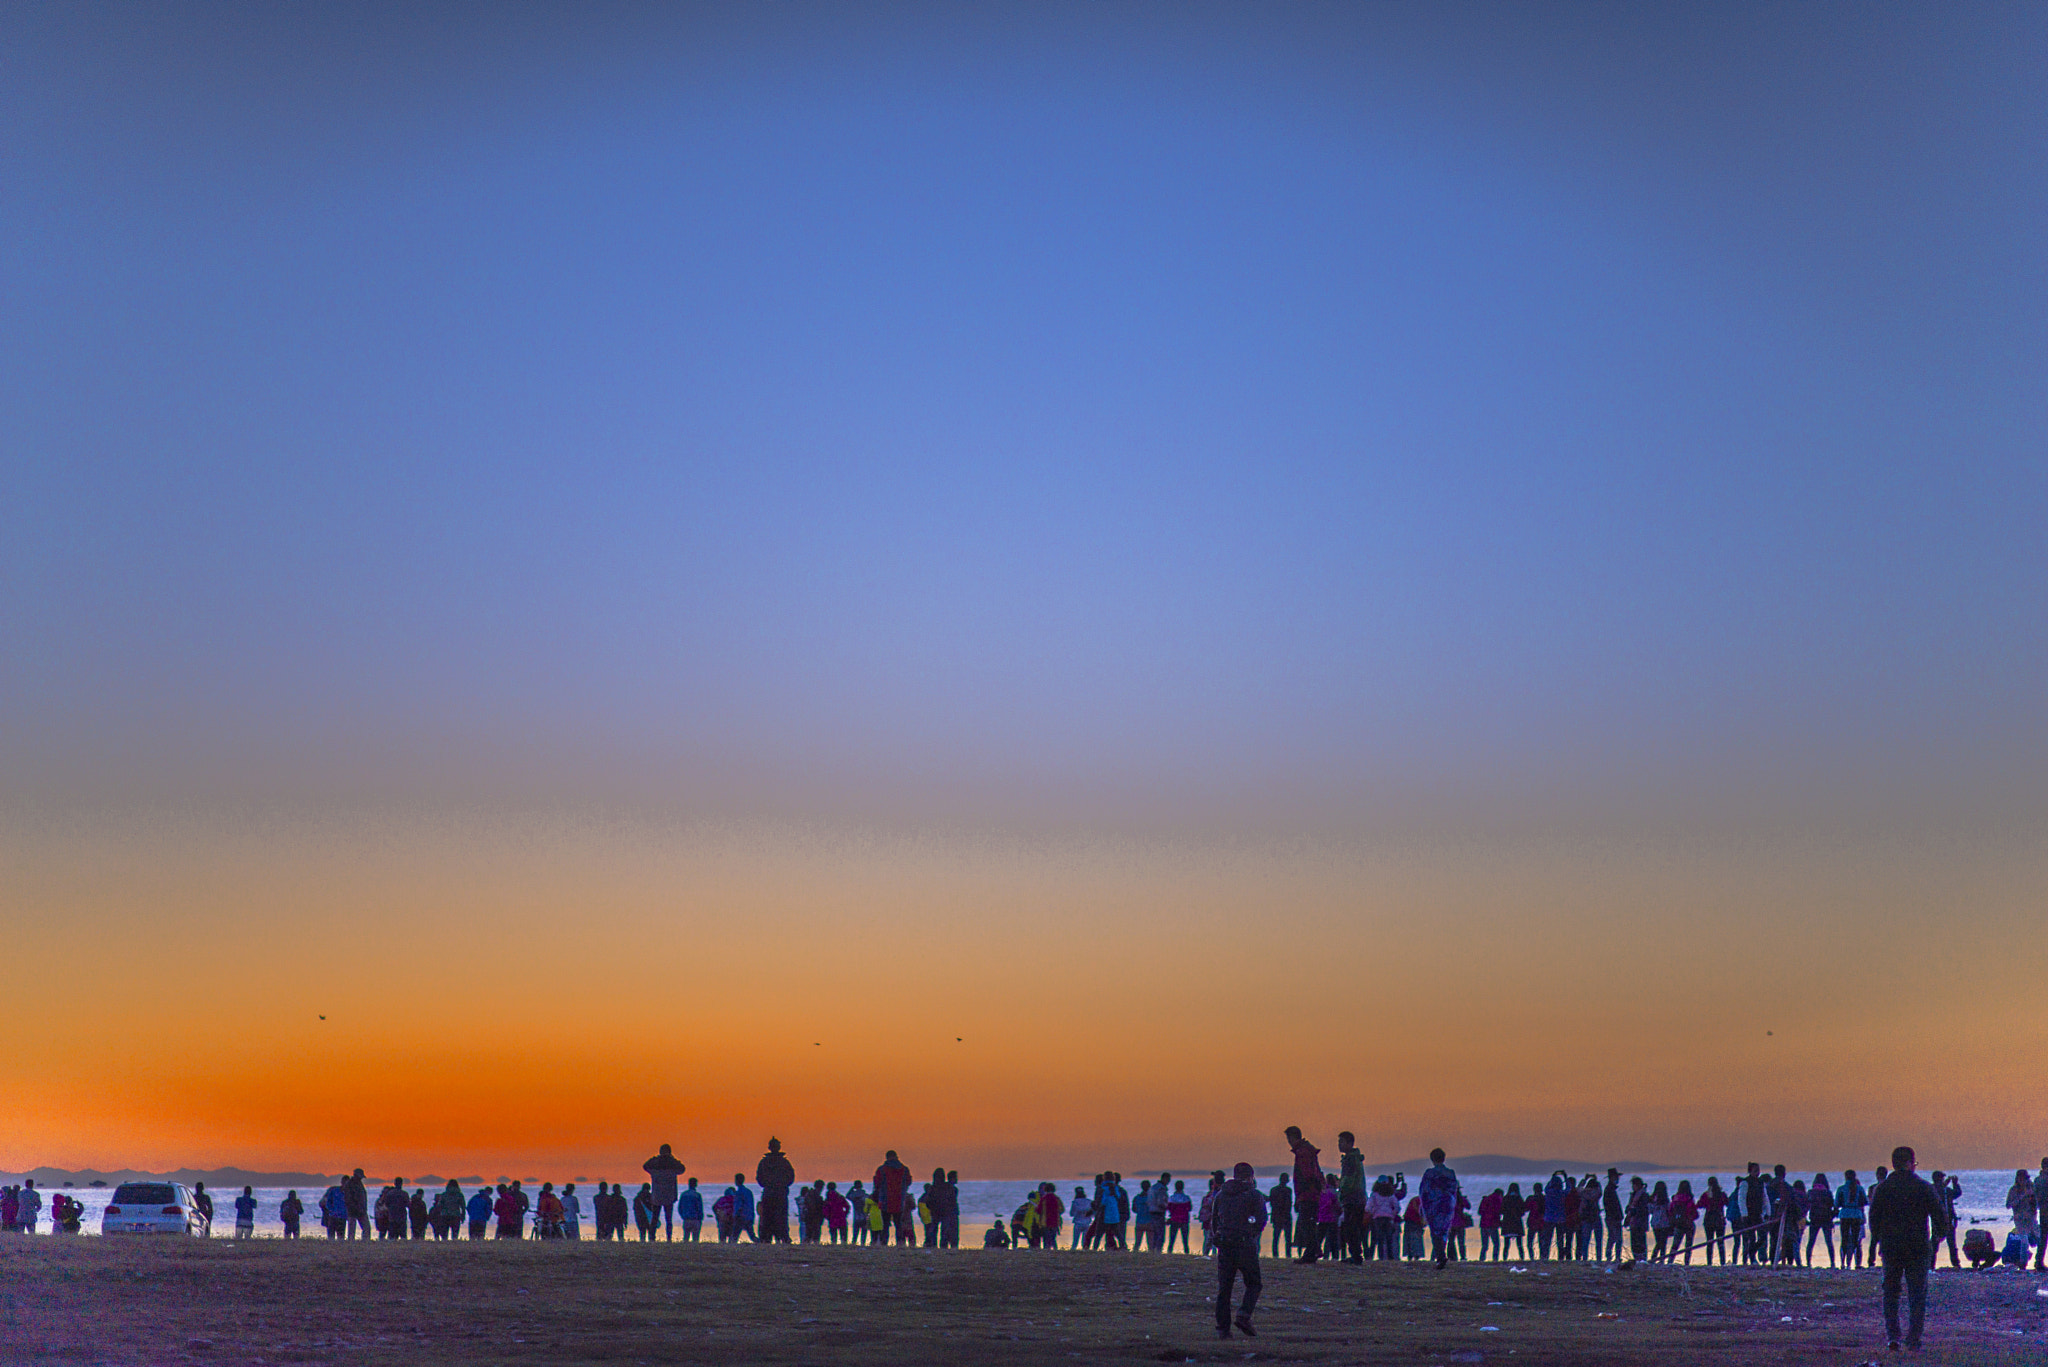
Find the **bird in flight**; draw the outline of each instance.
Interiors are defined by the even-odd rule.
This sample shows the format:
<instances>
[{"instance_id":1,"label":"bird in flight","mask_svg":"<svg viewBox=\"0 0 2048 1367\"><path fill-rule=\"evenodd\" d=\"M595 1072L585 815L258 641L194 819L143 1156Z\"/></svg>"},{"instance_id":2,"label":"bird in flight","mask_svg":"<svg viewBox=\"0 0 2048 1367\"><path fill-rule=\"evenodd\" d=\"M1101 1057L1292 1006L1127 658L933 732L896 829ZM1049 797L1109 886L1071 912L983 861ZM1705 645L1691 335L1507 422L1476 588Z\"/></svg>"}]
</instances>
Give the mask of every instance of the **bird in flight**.
<instances>
[{"instance_id":1,"label":"bird in flight","mask_svg":"<svg viewBox=\"0 0 2048 1367\"><path fill-rule=\"evenodd\" d=\"M323 1021L326 1019L325 1014L319 1016L319 1019Z\"/></svg>"}]
</instances>

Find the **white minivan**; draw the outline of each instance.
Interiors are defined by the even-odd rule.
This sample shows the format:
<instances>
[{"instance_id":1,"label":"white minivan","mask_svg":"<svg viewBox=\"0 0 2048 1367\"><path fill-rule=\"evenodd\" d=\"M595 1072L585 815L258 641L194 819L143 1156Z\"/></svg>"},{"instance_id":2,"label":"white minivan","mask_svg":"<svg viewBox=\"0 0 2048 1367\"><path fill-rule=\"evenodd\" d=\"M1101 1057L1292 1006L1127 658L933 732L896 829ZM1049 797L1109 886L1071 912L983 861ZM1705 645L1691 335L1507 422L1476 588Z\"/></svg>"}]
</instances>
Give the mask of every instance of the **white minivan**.
<instances>
[{"instance_id":1,"label":"white minivan","mask_svg":"<svg viewBox=\"0 0 2048 1367\"><path fill-rule=\"evenodd\" d=\"M190 1190L184 1184L163 1182L135 1182L118 1185L102 1216L102 1235L157 1234L198 1235L204 1232L204 1216L194 1203Z\"/></svg>"}]
</instances>

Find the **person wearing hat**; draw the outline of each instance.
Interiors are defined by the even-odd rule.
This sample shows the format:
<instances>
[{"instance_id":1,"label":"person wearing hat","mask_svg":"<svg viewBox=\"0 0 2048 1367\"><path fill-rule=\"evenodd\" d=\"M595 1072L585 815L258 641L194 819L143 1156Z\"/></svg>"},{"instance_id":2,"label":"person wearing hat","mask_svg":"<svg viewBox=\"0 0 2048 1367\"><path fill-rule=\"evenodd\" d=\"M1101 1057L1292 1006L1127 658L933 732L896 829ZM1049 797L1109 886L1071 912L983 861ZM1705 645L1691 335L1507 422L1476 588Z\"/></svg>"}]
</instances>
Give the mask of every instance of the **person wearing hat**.
<instances>
[{"instance_id":1,"label":"person wearing hat","mask_svg":"<svg viewBox=\"0 0 2048 1367\"><path fill-rule=\"evenodd\" d=\"M1246 1336L1257 1336L1251 1319L1262 1289L1262 1277L1259 1266L1260 1241L1267 1221L1267 1201L1256 1185L1251 1164L1240 1161L1216 1194L1212 1209L1213 1233L1218 1281L1215 1309L1218 1338L1230 1339L1233 1325ZM1237 1315L1231 1315L1231 1297L1235 1281L1241 1277L1245 1286Z\"/></svg>"},{"instance_id":2,"label":"person wearing hat","mask_svg":"<svg viewBox=\"0 0 2048 1367\"><path fill-rule=\"evenodd\" d=\"M673 1239L674 1208L677 1198L678 1179L685 1170L685 1163L674 1157L670 1144L662 1144L657 1155L643 1163L643 1169L650 1177L651 1196L658 1216L656 1223L669 1240Z\"/></svg>"},{"instance_id":3,"label":"person wearing hat","mask_svg":"<svg viewBox=\"0 0 2048 1367\"><path fill-rule=\"evenodd\" d=\"M795 1179L793 1165L781 1149L779 1139L771 1137L768 1142L768 1150L758 1164L755 1180L761 1189L757 1207L757 1237L760 1242L789 1244L790 1240L788 1224L788 1192Z\"/></svg>"}]
</instances>

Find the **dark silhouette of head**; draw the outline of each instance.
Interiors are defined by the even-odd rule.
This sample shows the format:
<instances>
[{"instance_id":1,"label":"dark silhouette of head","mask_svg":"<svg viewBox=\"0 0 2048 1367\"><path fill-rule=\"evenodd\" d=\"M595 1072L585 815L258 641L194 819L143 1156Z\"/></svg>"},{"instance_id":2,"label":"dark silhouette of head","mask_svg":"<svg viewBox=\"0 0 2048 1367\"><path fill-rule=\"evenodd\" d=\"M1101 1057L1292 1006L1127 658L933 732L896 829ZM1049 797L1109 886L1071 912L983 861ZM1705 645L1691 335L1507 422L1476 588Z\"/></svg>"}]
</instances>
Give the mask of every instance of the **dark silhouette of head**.
<instances>
[{"instance_id":1,"label":"dark silhouette of head","mask_svg":"<svg viewBox=\"0 0 2048 1367\"><path fill-rule=\"evenodd\" d=\"M672 1156L671 1146L666 1143L660 1145L659 1150L660 1156L667 1157Z\"/></svg>"},{"instance_id":2,"label":"dark silhouette of head","mask_svg":"<svg viewBox=\"0 0 2048 1367\"><path fill-rule=\"evenodd\" d=\"M1916 1156L1914 1150L1908 1146L1899 1146L1892 1151L1892 1164L1894 1169L1898 1171L1911 1171L1916 1163Z\"/></svg>"},{"instance_id":3,"label":"dark silhouette of head","mask_svg":"<svg viewBox=\"0 0 2048 1367\"><path fill-rule=\"evenodd\" d=\"M768 1150L771 1152L778 1152L781 1147L779 1139L771 1136L767 1143Z\"/></svg>"},{"instance_id":4,"label":"dark silhouette of head","mask_svg":"<svg viewBox=\"0 0 2048 1367\"><path fill-rule=\"evenodd\" d=\"M1430 1151L1429 1157L1432 1163L1439 1164L1445 1162L1445 1153L1443 1149L1439 1148L1435 1148Z\"/></svg>"}]
</instances>

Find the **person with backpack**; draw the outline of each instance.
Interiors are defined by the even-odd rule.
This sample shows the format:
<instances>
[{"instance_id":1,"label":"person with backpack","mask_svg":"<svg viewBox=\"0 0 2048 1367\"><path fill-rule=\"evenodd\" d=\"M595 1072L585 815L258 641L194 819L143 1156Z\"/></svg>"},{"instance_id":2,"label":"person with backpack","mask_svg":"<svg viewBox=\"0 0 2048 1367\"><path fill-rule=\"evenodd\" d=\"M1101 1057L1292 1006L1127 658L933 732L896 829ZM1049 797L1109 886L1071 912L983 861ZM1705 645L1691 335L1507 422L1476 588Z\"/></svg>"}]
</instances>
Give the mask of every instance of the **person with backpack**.
<instances>
[{"instance_id":1,"label":"person with backpack","mask_svg":"<svg viewBox=\"0 0 2048 1367\"><path fill-rule=\"evenodd\" d=\"M283 1226L283 1237L292 1241L300 1238L300 1226L305 1207L295 1189L290 1189L280 1205L280 1220Z\"/></svg>"},{"instance_id":2,"label":"person with backpack","mask_svg":"<svg viewBox=\"0 0 2048 1367\"><path fill-rule=\"evenodd\" d=\"M451 1179L436 1197L432 1210L432 1228L436 1240L452 1240L459 1237L465 1214L465 1201L457 1183Z\"/></svg>"},{"instance_id":3,"label":"person with backpack","mask_svg":"<svg viewBox=\"0 0 2048 1367\"><path fill-rule=\"evenodd\" d=\"M1262 1277L1259 1267L1260 1240L1268 1217L1265 1199L1254 1182L1253 1167L1246 1161L1234 1165L1231 1176L1218 1190L1212 1209L1212 1238L1216 1253L1218 1288L1215 1299L1215 1321L1219 1339L1230 1339L1233 1326L1247 1336L1257 1336L1251 1320L1262 1290ZM1234 1318L1230 1307L1235 1282L1241 1279L1245 1289Z\"/></svg>"},{"instance_id":4,"label":"person with backpack","mask_svg":"<svg viewBox=\"0 0 2048 1367\"><path fill-rule=\"evenodd\" d=\"M347 1196L343 1186L338 1184L326 1189L318 1205L324 1232L328 1240L344 1239L348 1217Z\"/></svg>"}]
</instances>

